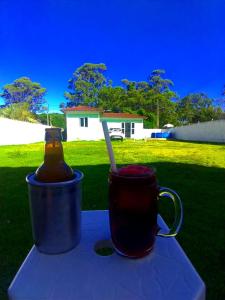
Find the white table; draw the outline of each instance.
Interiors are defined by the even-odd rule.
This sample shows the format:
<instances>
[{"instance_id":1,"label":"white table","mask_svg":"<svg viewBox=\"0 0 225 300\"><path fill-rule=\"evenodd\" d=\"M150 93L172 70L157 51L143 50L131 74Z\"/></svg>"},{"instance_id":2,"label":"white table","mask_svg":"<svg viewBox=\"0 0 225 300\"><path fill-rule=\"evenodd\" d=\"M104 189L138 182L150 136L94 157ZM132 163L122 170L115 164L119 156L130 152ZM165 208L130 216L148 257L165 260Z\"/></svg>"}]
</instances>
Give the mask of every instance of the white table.
<instances>
[{"instance_id":1,"label":"white table","mask_svg":"<svg viewBox=\"0 0 225 300\"><path fill-rule=\"evenodd\" d=\"M104 240L110 237L107 211L86 211L82 213L82 239L79 245L71 251L64 254L56 255L47 255L39 253L34 245L8 289L8 294L10 300L98 300L171 300L201 300L205 299L205 285L179 245L175 238L165 238L157 237L154 249L148 256L140 259L130 259L122 257L115 253L109 256L101 256L97 254L94 249L96 242L100 240ZM160 226L165 228L165 224L159 216L158 221Z\"/></svg>"}]
</instances>

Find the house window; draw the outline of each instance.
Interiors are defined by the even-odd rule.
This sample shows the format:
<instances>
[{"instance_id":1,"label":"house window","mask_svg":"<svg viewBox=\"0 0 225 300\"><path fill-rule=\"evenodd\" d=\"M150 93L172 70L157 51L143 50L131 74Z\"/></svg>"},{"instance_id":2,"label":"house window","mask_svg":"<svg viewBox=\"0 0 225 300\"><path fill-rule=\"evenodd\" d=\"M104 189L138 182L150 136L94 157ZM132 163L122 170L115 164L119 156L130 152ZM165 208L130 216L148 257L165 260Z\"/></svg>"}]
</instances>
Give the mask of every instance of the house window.
<instances>
[{"instance_id":1,"label":"house window","mask_svg":"<svg viewBox=\"0 0 225 300\"><path fill-rule=\"evenodd\" d=\"M126 123L122 122L122 133L126 132L125 131L125 124Z\"/></svg>"},{"instance_id":2,"label":"house window","mask_svg":"<svg viewBox=\"0 0 225 300\"><path fill-rule=\"evenodd\" d=\"M131 133L134 134L135 132L135 123L131 123Z\"/></svg>"},{"instance_id":3,"label":"house window","mask_svg":"<svg viewBox=\"0 0 225 300\"><path fill-rule=\"evenodd\" d=\"M80 126L83 127L88 127L88 118L87 117L83 117L81 118L80 119Z\"/></svg>"}]
</instances>

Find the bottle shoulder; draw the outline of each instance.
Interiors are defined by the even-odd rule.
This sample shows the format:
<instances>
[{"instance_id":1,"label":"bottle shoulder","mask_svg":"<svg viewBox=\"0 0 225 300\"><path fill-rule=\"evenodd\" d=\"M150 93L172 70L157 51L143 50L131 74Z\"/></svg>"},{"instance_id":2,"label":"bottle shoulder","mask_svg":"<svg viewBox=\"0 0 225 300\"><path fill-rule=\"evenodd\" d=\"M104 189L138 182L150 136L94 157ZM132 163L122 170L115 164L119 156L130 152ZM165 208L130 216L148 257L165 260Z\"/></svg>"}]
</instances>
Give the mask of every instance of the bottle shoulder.
<instances>
[{"instance_id":1,"label":"bottle shoulder","mask_svg":"<svg viewBox=\"0 0 225 300\"><path fill-rule=\"evenodd\" d=\"M36 171L35 173L35 177L38 181L43 182L61 182L70 180L74 177L74 173L71 167L68 166L65 162L61 161L56 164L48 164L44 162Z\"/></svg>"}]
</instances>

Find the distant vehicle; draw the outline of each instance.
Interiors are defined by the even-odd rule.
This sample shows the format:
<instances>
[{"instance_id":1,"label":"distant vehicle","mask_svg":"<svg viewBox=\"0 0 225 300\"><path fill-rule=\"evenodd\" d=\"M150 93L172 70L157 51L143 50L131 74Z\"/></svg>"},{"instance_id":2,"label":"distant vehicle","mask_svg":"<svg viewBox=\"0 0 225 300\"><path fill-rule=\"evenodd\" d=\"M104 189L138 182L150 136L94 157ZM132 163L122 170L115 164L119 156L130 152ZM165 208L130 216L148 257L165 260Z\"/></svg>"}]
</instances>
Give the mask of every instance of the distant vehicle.
<instances>
[{"instance_id":1,"label":"distant vehicle","mask_svg":"<svg viewBox=\"0 0 225 300\"><path fill-rule=\"evenodd\" d=\"M162 127L168 129L170 128L173 128L175 126L172 124L166 124Z\"/></svg>"},{"instance_id":2,"label":"distant vehicle","mask_svg":"<svg viewBox=\"0 0 225 300\"><path fill-rule=\"evenodd\" d=\"M123 140L125 137L124 133L123 133L121 128L110 128L109 131L109 135L111 140L118 139L122 141L123 141Z\"/></svg>"}]
</instances>

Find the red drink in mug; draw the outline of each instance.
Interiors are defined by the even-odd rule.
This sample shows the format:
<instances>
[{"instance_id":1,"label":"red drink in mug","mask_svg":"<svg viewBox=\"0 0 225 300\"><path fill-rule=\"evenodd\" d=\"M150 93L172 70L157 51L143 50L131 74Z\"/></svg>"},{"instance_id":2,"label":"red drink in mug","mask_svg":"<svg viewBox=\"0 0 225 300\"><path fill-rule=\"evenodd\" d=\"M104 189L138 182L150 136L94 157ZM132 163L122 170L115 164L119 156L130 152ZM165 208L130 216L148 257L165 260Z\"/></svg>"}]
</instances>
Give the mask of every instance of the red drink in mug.
<instances>
[{"instance_id":1,"label":"red drink in mug","mask_svg":"<svg viewBox=\"0 0 225 300\"><path fill-rule=\"evenodd\" d=\"M144 256L148 254L152 250L155 240L157 234L163 236L174 236L178 233L182 220L182 205L179 197L173 190L166 188L160 188L157 182L155 173L153 169L143 166L133 166L122 167L117 173L110 173L109 178L109 206L110 226L112 241L117 252L125 256L136 258ZM169 198L174 202L175 208L175 220L174 224L168 233L158 233L157 217L158 211L158 199L164 196Z\"/></svg>"}]
</instances>

